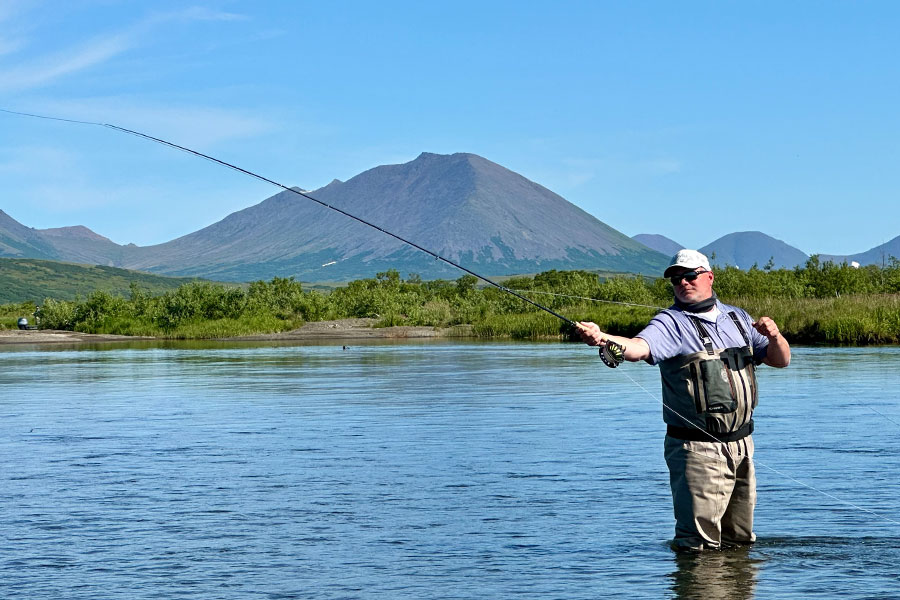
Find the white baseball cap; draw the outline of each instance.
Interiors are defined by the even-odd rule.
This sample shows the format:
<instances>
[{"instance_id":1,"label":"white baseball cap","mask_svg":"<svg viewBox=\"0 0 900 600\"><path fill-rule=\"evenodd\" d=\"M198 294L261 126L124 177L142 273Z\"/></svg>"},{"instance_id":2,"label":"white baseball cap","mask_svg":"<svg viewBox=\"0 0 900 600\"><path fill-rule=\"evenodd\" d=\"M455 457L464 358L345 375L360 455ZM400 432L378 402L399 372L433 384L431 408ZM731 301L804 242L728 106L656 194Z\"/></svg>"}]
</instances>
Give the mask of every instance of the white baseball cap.
<instances>
[{"instance_id":1,"label":"white baseball cap","mask_svg":"<svg viewBox=\"0 0 900 600\"><path fill-rule=\"evenodd\" d=\"M710 265L707 257L703 254L695 250L687 249L683 249L673 256L663 275L665 277L669 277L673 268L680 267L688 269L693 269L702 268L707 271L711 271Z\"/></svg>"}]
</instances>

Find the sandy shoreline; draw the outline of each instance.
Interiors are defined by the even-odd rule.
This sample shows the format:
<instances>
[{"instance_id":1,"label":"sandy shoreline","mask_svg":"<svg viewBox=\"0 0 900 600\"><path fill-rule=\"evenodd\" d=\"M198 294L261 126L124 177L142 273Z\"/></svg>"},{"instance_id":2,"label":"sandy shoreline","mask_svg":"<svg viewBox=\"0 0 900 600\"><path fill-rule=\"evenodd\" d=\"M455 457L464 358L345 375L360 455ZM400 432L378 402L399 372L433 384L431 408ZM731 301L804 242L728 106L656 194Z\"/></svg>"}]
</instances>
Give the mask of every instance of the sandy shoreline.
<instances>
[{"instance_id":1,"label":"sandy shoreline","mask_svg":"<svg viewBox=\"0 0 900 600\"><path fill-rule=\"evenodd\" d=\"M445 329L438 329L431 327L417 327L403 326L383 328L373 328L374 319L357 318L307 323L300 328L286 332L226 338L221 339L228 341L288 341L339 340L424 338L445 337L463 337L469 330L464 327ZM92 343L149 340L157 338L84 333L55 330L0 330L0 345L15 344L74 343L88 342Z\"/></svg>"},{"instance_id":2,"label":"sandy shoreline","mask_svg":"<svg viewBox=\"0 0 900 600\"><path fill-rule=\"evenodd\" d=\"M105 342L154 339L152 338L115 335L91 334L77 332L56 330L0 330L0 345L15 344L73 343L88 342Z\"/></svg>"}]
</instances>

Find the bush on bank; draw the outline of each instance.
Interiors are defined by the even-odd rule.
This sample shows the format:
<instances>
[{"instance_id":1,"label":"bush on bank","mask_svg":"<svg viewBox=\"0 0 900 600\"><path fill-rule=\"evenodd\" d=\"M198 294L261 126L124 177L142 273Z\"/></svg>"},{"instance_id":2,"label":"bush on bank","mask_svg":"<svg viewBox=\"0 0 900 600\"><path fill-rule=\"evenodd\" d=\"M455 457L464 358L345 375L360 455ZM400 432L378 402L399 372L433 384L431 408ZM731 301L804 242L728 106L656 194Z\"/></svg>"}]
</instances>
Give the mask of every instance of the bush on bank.
<instances>
[{"instance_id":1,"label":"bush on bank","mask_svg":"<svg viewBox=\"0 0 900 600\"><path fill-rule=\"evenodd\" d=\"M42 329L72 330L81 332L191 339L224 337L285 330L300 326L306 319L319 317L324 304L318 292L302 292L301 284L290 279L276 278L269 282L254 282L247 290L215 284L192 282L158 296L152 296L133 284L128 299L102 291L95 291L84 300L70 301L46 300L38 310L39 322Z\"/></svg>"},{"instance_id":2,"label":"bush on bank","mask_svg":"<svg viewBox=\"0 0 900 600\"><path fill-rule=\"evenodd\" d=\"M327 294L305 290L292 277L252 282L247 288L193 282L155 297L133 284L128 298L97 290L81 301L46 300L39 310L41 328L176 338L215 338L295 329L307 321L359 317L374 318L377 326L411 325L441 327L470 324L474 335L486 337L504 336L523 339L571 337L571 326L523 300L494 287L478 288L476 278L467 274L454 281L424 281L416 274L404 279L393 269L370 279L356 280ZM893 259L885 266L856 267L820 261L815 255L802 267L791 269L752 268L746 271L731 267L716 269L715 289L722 300L746 308L753 316L772 316L789 339L796 343L859 344L900 344L900 261ZM505 280L504 286L573 320L592 320L608 331L630 336L636 334L658 310L671 304L672 290L667 280L625 276L602 279L589 271L553 271ZM0 313L0 325L7 327L4 315L24 308L8 304Z\"/></svg>"}]
</instances>

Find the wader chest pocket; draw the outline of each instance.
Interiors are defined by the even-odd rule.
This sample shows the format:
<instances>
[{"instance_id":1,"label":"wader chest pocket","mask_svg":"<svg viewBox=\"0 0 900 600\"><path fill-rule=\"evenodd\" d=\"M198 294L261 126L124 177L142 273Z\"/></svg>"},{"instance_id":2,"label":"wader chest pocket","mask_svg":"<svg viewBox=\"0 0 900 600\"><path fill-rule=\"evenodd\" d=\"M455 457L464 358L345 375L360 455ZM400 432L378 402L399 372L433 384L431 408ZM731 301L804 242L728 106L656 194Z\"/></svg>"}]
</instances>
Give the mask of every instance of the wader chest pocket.
<instances>
[{"instance_id":1,"label":"wader chest pocket","mask_svg":"<svg viewBox=\"0 0 900 600\"><path fill-rule=\"evenodd\" d=\"M698 413L731 413L737 410L737 396L732 375L725 362L719 359L714 360L703 360L690 363L691 380L695 390L694 396Z\"/></svg>"},{"instance_id":2,"label":"wader chest pocket","mask_svg":"<svg viewBox=\"0 0 900 600\"><path fill-rule=\"evenodd\" d=\"M758 403L758 393L756 385L754 356L748 347L730 348L722 352L721 357L726 363L733 387L732 391L735 398L750 404L751 408L755 409Z\"/></svg>"}]
</instances>

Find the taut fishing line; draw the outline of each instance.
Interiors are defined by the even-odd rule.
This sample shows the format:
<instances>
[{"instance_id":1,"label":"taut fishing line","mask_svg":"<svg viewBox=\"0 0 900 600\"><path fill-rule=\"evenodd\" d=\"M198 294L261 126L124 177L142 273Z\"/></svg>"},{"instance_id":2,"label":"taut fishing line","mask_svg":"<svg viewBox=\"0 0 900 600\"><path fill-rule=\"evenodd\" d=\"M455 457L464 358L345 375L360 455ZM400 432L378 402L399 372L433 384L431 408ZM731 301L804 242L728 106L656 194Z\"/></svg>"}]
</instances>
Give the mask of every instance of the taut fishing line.
<instances>
[{"instance_id":1,"label":"taut fishing line","mask_svg":"<svg viewBox=\"0 0 900 600\"><path fill-rule=\"evenodd\" d=\"M890 417L881 412L869 405L867 405L867 408L879 415L885 419L898 426L900 426L900 422L896 421Z\"/></svg>"},{"instance_id":2,"label":"taut fishing line","mask_svg":"<svg viewBox=\"0 0 900 600\"><path fill-rule=\"evenodd\" d=\"M0 108L0 112L13 115L107 128L138 137L199 157L298 195L383 233L417 249L447 264L473 276L546 312L571 325L577 327L576 322L500 284L430 250L370 222L300 191L228 162L172 142L137 131L112 124L99 122L64 118L9 110ZM846 505L893 524L900 525L899 522L847 501L814 487L754 459L754 461L767 469L788 479L803 487L819 493L835 501ZM624 360L621 346L614 344L612 348L609 341L600 347L600 356L608 366L615 367ZM526 293L540 293L622 305L650 308L660 311L662 307L624 302L611 301L532 290L522 290ZM665 408L677 413L636 381L626 371L625 376L636 386L654 399L660 401ZM716 441L721 441L710 435Z\"/></svg>"}]
</instances>

